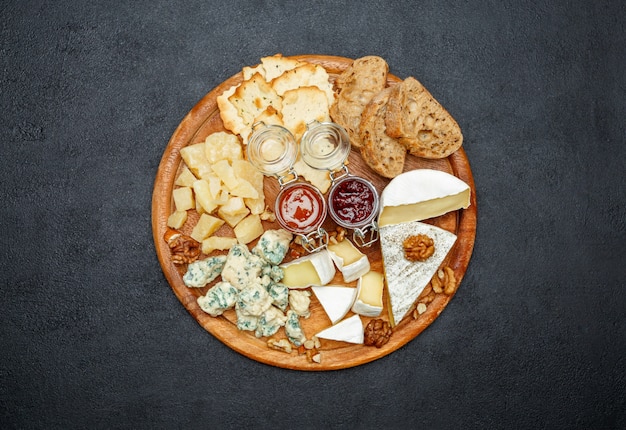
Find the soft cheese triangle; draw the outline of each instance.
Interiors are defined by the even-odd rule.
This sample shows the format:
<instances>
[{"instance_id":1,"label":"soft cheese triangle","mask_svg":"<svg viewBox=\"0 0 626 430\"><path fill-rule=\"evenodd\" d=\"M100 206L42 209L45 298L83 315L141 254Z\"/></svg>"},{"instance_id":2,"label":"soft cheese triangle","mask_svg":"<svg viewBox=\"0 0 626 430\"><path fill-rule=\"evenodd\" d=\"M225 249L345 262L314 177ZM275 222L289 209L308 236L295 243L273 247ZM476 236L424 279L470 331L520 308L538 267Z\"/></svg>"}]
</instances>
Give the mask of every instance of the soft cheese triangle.
<instances>
[{"instance_id":1,"label":"soft cheese triangle","mask_svg":"<svg viewBox=\"0 0 626 430\"><path fill-rule=\"evenodd\" d=\"M351 282L356 280L370 270L370 265L369 260L366 255L361 252L347 239L335 244L330 244L327 248L330 255L337 268L341 271L345 282Z\"/></svg>"},{"instance_id":2,"label":"soft cheese triangle","mask_svg":"<svg viewBox=\"0 0 626 430\"><path fill-rule=\"evenodd\" d=\"M364 340L364 329L359 315L354 315L316 334L316 337L325 339L341 341L357 344L362 344Z\"/></svg>"},{"instance_id":3,"label":"soft cheese triangle","mask_svg":"<svg viewBox=\"0 0 626 430\"><path fill-rule=\"evenodd\" d=\"M451 211L469 207L470 203L470 186L455 176L442 171L427 169L416 169L402 174L394 178L384 189L380 198L380 207L379 226L391 225L413 221L419 221L439 216Z\"/></svg>"},{"instance_id":4,"label":"soft cheese triangle","mask_svg":"<svg viewBox=\"0 0 626 430\"><path fill-rule=\"evenodd\" d=\"M380 242L388 294L390 321L393 325L397 325L407 314L418 297L434 275L456 241L456 235L440 228L417 221L380 227ZM405 259L403 244L405 238L420 234L430 236L434 241L435 250L433 255L423 262L418 261L414 262Z\"/></svg>"},{"instance_id":5,"label":"soft cheese triangle","mask_svg":"<svg viewBox=\"0 0 626 430\"><path fill-rule=\"evenodd\" d=\"M284 264L280 266L284 272L284 277L281 282L290 289L299 289L306 288L312 285L325 285L329 283L335 275L335 267L327 249L313 253Z\"/></svg>"},{"instance_id":6,"label":"soft cheese triangle","mask_svg":"<svg viewBox=\"0 0 626 430\"><path fill-rule=\"evenodd\" d=\"M357 289L352 287L338 286L328 286L315 286L311 287L312 290L325 311L330 320L334 324L341 320L348 312L351 308L356 297Z\"/></svg>"}]
</instances>

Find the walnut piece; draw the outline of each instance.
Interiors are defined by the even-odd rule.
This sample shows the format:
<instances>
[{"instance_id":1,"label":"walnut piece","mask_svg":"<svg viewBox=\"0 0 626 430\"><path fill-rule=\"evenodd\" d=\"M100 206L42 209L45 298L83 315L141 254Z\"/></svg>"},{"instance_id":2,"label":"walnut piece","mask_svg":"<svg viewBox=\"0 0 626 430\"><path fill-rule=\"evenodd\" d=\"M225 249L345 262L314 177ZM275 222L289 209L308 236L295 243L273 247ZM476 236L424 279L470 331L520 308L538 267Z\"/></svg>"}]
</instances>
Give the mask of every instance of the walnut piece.
<instances>
[{"instance_id":1,"label":"walnut piece","mask_svg":"<svg viewBox=\"0 0 626 430\"><path fill-rule=\"evenodd\" d=\"M287 339L280 339L280 340L273 338L271 338L267 340L267 344L268 348L284 352L290 354L292 351L292 347L290 343Z\"/></svg>"},{"instance_id":2,"label":"walnut piece","mask_svg":"<svg viewBox=\"0 0 626 430\"><path fill-rule=\"evenodd\" d=\"M376 346L378 349L388 342L392 334L392 330L390 325L388 322L381 319L372 319L367 325L365 329L364 336L364 344L368 346Z\"/></svg>"},{"instance_id":3,"label":"walnut piece","mask_svg":"<svg viewBox=\"0 0 626 430\"><path fill-rule=\"evenodd\" d=\"M434 254L435 248L433 239L426 235L419 234L414 236L411 236L404 240L403 246L407 260L412 261L425 261Z\"/></svg>"},{"instance_id":4,"label":"walnut piece","mask_svg":"<svg viewBox=\"0 0 626 430\"><path fill-rule=\"evenodd\" d=\"M434 300L437 294L451 295L456 291L457 283L453 268L446 266L437 271L430 281L426 286L418 298L417 302L413 311L413 318L416 319L426 310L426 306Z\"/></svg>"},{"instance_id":5,"label":"walnut piece","mask_svg":"<svg viewBox=\"0 0 626 430\"><path fill-rule=\"evenodd\" d=\"M173 263L179 265L192 263L197 260L201 253L200 243L191 237L169 228L164 235L164 239L167 243L170 249Z\"/></svg>"}]
</instances>

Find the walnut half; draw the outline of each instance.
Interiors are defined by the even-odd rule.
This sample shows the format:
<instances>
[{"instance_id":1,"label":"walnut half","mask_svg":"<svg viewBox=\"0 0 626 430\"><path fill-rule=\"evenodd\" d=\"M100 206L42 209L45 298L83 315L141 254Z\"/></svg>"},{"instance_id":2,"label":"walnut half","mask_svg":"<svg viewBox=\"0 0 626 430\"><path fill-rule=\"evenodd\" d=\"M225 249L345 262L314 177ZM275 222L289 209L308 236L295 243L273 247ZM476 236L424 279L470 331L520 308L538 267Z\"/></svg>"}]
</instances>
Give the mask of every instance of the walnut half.
<instances>
[{"instance_id":1,"label":"walnut half","mask_svg":"<svg viewBox=\"0 0 626 430\"><path fill-rule=\"evenodd\" d=\"M177 265L188 264L197 260L201 253L200 243L194 239L173 229L168 229L164 235L164 239L167 243L170 249L172 256L172 262Z\"/></svg>"},{"instance_id":2,"label":"walnut half","mask_svg":"<svg viewBox=\"0 0 626 430\"><path fill-rule=\"evenodd\" d=\"M376 346L378 349L388 342L392 334L392 330L390 325L388 322L381 319L372 319L367 325L365 329L364 336L364 344L368 346Z\"/></svg>"},{"instance_id":3,"label":"walnut half","mask_svg":"<svg viewBox=\"0 0 626 430\"><path fill-rule=\"evenodd\" d=\"M425 261L434 254L435 248L433 239L426 235L419 234L417 235L411 236L404 240L403 246L407 260L412 261Z\"/></svg>"}]
</instances>

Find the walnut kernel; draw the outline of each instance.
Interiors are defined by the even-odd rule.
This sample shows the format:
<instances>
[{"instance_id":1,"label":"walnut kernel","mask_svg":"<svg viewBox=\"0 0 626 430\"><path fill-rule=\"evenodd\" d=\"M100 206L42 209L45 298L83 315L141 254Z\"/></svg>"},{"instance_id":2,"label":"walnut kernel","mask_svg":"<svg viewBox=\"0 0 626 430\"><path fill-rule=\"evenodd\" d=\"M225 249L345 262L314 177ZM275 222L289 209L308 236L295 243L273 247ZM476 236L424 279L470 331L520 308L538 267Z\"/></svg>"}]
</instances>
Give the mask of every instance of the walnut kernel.
<instances>
[{"instance_id":1,"label":"walnut kernel","mask_svg":"<svg viewBox=\"0 0 626 430\"><path fill-rule=\"evenodd\" d=\"M403 246L407 260L412 261L425 261L434 254L435 248L433 239L426 235L419 234L417 235L411 236L404 240Z\"/></svg>"},{"instance_id":2,"label":"walnut kernel","mask_svg":"<svg viewBox=\"0 0 626 430\"><path fill-rule=\"evenodd\" d=\"M164 235L164 240L167 242L171 252L173 263L179 265L192 263L198 259L201 253L201 244L191 237L169 228Z\"/></svg>"},{"instance_id":3,"label":"walnut kernel","mask_svg":"<svg viewBox=\"0 0 626 430\"><path fill-rule=\"evenodd\" d=\"M376 346L378 349L388 342L392 334L392 330L390 325L388 322L381 319L372 319L367 325L365 329L364 336L364 344L368 346Z\"/></svg>"}]
</instances>

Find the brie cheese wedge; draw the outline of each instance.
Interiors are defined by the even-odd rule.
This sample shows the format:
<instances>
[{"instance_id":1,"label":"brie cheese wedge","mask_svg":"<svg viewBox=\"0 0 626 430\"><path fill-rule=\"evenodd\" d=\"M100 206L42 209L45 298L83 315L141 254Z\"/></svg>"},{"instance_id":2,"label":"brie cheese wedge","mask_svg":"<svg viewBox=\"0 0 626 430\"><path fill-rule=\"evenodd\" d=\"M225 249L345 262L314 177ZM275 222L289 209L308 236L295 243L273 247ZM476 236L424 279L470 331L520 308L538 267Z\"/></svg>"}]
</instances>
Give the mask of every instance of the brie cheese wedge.
<instances>
[{"instance_id":1,"label":"brie cheese wedge","mask_svg":"<svg viewBox=\"0 0 626 430\"><path fill-rule=\"evenodd\" d=\"M325 339L341 341L357 344L363 344L364 340L364 330L362 322L359 315L354 315L316 334L316 337Z\"/></svg>"},{"instance_id":2,"label":"brie cheese wedge","mask_svg":"<svg viewBox=\"0 0 626 430\"><path fill-rule=\"evenodd\" d=\"M434 275L456 241L456 235L440 228L416 221L406 223L380 227L380 241L388 295L390 323L395 326L405 317L425 287ZM404 254L403 241L408 237L424 233L433 239L435 250L433 255L423 262L417 261L413 262L406 259Z\"/></svg>"},{"instance_id":3,"label":"brie cheese wedge","mask_svg":"<svg viewBox=\"0 0 626 430\"><path fill-rule=\"evenodd\" d=\"M441 171L428 169L416 169L396 176L384 189L380 197L380 212L378 224L382 226L422 220L439 216L451 211L469 207L470 203L470 186L453 175Z\"/></svg>"},{"instance_id":4,"label":"brie cheese wedge","mask_svg":"<svg viewBox=\"0 0 626 430\"><path fill-rule=\"evenodd\" d=\"M329 253L325 248L323 250L307 255L280 266L284 272L284 276L281 283L290 288L306 288L312 285L326 285L332 280L336 273L335 268Z\"/></svg>"},{"instance_id":5,"label":"brie cheese wedge","mask_svg":"<svg viewBox=\"0 0 626 430\"><path fill-rule=\"evenodd\" d=\"M360 277L357 286L357 297L352 307L352 312L369 317L375 317L379 316L383 308L383 297L384 277L382 273L371 271Z\"/></svg>"},{"instance_id":6,"label":"brie cheese wedge","mask_svg":"<svg viewBox=\"0 0 626 430\"><path fill-rule=\"evenodd\" d=\"M335 244L330 244L327 248L331 258L343 276L344 282L352 282L370 270L370 264L367 256L354 246L350 240L344 238L344 240Z\"/></svg>"},{"instance_id":7,"label":"brie cheese wedge","mask_svg":"<svg viewBox=\"0 0 626 430\"><path fill-rule=\"evenodd\" d=\"M356 288L340 286L313 286L312 290L328 316L332 324L334 324L341 320L348 312L353 305L357 291Z\"/></svg>"}]
</instances>

